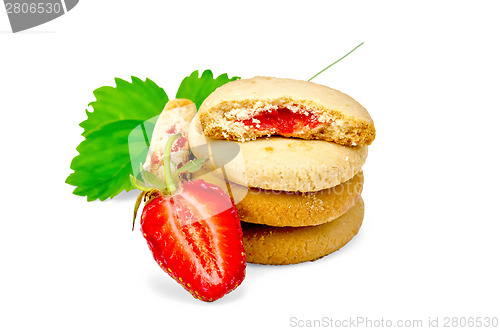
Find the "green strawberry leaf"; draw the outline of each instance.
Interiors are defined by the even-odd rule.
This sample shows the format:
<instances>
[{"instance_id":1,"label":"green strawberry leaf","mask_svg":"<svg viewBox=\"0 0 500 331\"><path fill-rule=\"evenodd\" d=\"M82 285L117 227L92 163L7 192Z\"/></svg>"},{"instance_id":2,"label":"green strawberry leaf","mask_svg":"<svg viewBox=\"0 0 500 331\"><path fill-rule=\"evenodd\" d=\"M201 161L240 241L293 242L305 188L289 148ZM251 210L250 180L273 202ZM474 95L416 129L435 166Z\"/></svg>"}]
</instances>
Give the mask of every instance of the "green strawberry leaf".
<instances>
[{"instance_id":1,"label":"green strawberry leaf","mask_svg":"<svg viewBox=\"0 0 500 331\"><path fill-rule=\"evenodd\" d=\"M134 187L130 184L129 176L132 172L132 168L130 160L128 141L130 131L141 123L141 121L135 120L124 120L114 122L101 126L99 130L94 130L87 135L86 138L77 148L79 155L74 158L71 164L71 168L75 171L67 178L66 183L77 186L73 193L82 196L87 196L88 201L92 201L98 199L103 200L114 197L124 190L129 191Z\"/></svg>"},{"instance_id":2,"label":"green strawberry leaf","mask_svg":"<svg viewBox=\"0 0 500 331\"><path fill-rule=\"evenodd\" d=\"M89 104L94 111L86 110L87 119L79 124L84 130L82 135L86 138L77 148L79 155L74 158L71 164L71 168L74 172L67 177L66 183L76 186L74 194L87 197L88 201L103 200L114 197L123 191L129 191L135 188L129 177L141 174L140 164L146 159L153 130L157 119L169 99L165 91L148 78L144 81L136 77L132 77L130 82L115 77L116 87L106 86L96 89L94 93L96 100ZM200 78L197 70L183 80L178 90L176 97L190 99L199 107L206 97L217 88L240 77L229 78L226 73L215 78L210 70L205 70ZM150 174L142 172L144 182L135 182L139 185L145 185L149 181L157 182ZM198 168L198 163L188 165L194 169Z\"/></svg>"},{"instance_id":3,"label":"green strawberry leaf","mask_svg":"<svg viewBox=\"0 0 500 331\"><path fill-rule=\"evenodd\" d=\"M169 99L164 90L148 78L144 81L132 76L132 82L130 83L119 78L115 78L116 87L105 86L97 89L93 92L97 100L88 104L93 107L93 112L86 111L88 118L79 125L84 129L83 137L89 132L95 130L108 123L120 120L137 119L144 121L160 114Z\"/></svg>"},{"instance_id":4,"label":"green strawberry leaf","mask_svg":"<svg viewBox=\"0 0 500 331\"><path fill-rule=\"evenodd\" d=\"M96 101L89 104L93 107L93 112L86 111L89 118L79 125L85 130L82 135L86 138L77 148L79 155L74 158L71 164L71 169L75 171L66 179L66 183L76 186L74 194L87 197L89 202L98 199L103 200L114 197L123 191L130 191L133 187L128 176L133 173L131 156L144 161L154 125L150 119L160 114L168 100L166 92L149 79L144 81L132 76L132 83L116 78L116 88L106 86L95 90ZM135 140L142 140L140 147L134 148L139 143ZM131 140L129 150L129 135ZM130 132L139 133L134 135Z\"/></svg>"},{"instance_id":5,"label":"green strawberry leaf","mask_svg":"<svg viewBox=\"0 0 500 331\"><path fill-rule=\"evenodd\" d=\"M215 79L211 70L205 70L199 78L199 72L196 70L189 76L185 78L180 85L175 98L183 98L188 99L195 103L198 110L202 103L202 102L217 88L229 82L239 79L241 77L235 77L229 78L227 74L222 74Z\"/></svg>"}]
</instances>

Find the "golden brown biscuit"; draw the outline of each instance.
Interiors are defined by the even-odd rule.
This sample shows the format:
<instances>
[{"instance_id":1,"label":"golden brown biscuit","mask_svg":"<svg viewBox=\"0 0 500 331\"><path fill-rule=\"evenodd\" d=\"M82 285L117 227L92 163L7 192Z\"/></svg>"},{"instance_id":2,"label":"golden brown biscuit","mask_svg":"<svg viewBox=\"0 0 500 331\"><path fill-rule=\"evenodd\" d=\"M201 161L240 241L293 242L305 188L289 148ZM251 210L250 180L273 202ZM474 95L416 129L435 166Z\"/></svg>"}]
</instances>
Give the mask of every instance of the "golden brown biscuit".
<instances>
[{"instance_id":1,"label":"golden brown biscuit","mask_svg":"<svg viewBox=\"0 0 500 331\"><path fill-rule=\"evenodd\" d=\"M335 220L321 225L304 227L282 227L280 228L246 223L242 223L243 231L243 239L247 258L247 262L252 263L277 265L294 264L318 259L339 249L349 242L358 232L363 220L364 212L364 204L361 197L353 208L346 213Z\"/></svg>"},{"instance_id":2,"label":"golden brown biscuit","mask_svg":"<svg viewBox=\"0 0 500 331\"><path fill-rule=\"evenodd\" d=\"M368 146L350 147L342 146L335 143L318 140L307 140L277 137L261 138L246 142L236 142L212 139L204 136L198 116L195 116L189 127L188 138L193 154L198 158L210 158L212 163L217 168L223 167L228 180L247 187L256 187L268 190L310 192L331 188L348 180L360 171L366 159L368 152ZM235 156L228 157L225 152L236 149ZM206 146L207 143L210 148L198 148L198 146Z\"/></svg>"},{"instance_id":3,"label":"golden brown biscuit","mask_svg":"<svg viewBox=\"0 0 500 331\"><path fill-rule=\"evenodd\" d=\"M331 88L310 82L298 80L266 77L253 77L255 78L237 80L224 85L215 91L204 101L199 110L200 118L205 134L209 137L216 139L226 139L240 141L245 141L268 135L277 135L307 139L317 139L335 142L346 146L369 145L375 138L375 129L373 121L364 107L347 95Z\"/></svg>"},{"instance_id":4,"label":"golden brown biscuit","mask_svg":"<svg viewBox=\"0 0 500 331\"><path fill-rule=\"evenodd\" d=\"M250 189L243 200L236 204L240 220L245 222L261 224L278 227L296 227L317 225L332 221L348 211L360 198L363 186L363 173L361 172L348 181L332 188L316 192L302 193L279 191L271 191L254 188Z\"/></svg>"}]
</instances>

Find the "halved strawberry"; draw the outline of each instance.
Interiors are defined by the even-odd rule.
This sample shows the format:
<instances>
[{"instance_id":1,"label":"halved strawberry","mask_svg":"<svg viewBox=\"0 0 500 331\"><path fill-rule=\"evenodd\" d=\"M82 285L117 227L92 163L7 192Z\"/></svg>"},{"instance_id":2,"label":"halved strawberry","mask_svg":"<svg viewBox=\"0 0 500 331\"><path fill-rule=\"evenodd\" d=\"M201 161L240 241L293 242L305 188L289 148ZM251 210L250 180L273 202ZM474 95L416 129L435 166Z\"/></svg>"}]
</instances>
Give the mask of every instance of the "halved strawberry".
<instances>
[{"instance_id":1,"label":"halved strawberry","mask_svg":"<svg viewBox=\"0 0 500 331\"><path fill-rule=\"evenodd\" d=\"M179 192L169 197L160 196L150 201L144 209L141 220L142 232L147 241L155 259L162 269L184 286L194 297L206 301L212 301L218 299L238 286L244 279L246 263L246 258L243 246L241 225L235 207L221 188L207 183L202 180L184 183Z\"/></svg>"},{"instance_id":2,"label":"halved strawberry","mask_svg":"<svg viewBox=\"0 0 500 331\"><path fill-rule=\"evenodd\" d=\"M146 197L147 201L141 216L141 229L155 259L162 269L174 278L196 298L206 301L215 301L236 288L243 280L245 275L246 259L243 245L241 224L234 204L221 188L201 180L197 180L180 184L176 183L171 173L165 173L166 185L161 188L148 188L133 177L133 184L143 190L136 205L136 212L142 198ZM165 165L170 164L170 150L174 141L180 136L175 134L167 143L165 155ZM197 169L201 162L195 162L187 164L176 172L177 176L185 168Z\"/></svg>"}]
</instances>

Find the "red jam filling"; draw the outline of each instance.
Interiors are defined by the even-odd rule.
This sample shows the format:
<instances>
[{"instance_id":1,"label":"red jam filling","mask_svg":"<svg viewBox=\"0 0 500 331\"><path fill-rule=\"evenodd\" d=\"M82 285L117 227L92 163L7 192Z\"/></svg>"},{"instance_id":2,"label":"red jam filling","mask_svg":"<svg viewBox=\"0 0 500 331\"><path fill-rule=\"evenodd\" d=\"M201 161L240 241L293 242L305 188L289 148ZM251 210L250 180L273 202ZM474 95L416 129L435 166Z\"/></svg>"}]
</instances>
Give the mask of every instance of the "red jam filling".
<instances>
[{"instance_id":1,"label":"red jam filling","mask_svg":"<svg viewBox=\"0 0 500 331\"><path fill-rule=\"evenodd\" d=\"M298 113L293 112L287 108L280 108L276 109L266 110L255 115L251 118L240 121L246 126L250 127L258 131L264 131L270 134L286 135L290 135L301 131L305 128L313 129L320 124L318 118L309 111Z\"/></svg>"}]
</instances>

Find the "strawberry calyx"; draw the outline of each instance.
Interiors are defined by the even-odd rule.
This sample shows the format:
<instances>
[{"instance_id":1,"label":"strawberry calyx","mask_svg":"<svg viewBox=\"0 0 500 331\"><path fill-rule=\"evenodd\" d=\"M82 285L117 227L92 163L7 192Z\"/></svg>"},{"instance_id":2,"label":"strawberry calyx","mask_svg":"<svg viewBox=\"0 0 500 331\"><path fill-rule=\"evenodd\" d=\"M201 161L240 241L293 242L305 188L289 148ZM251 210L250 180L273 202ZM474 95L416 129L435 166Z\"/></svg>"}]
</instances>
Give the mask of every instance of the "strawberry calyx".
<instances>
[{"instance_id":1,"label":"strawberry calyx","mask_svg":"<svg viewBox=\"0 0 500 331\"><path fill-rule=\"evenodd\" d=\"M177 133L177 134L170 136L166 143L163 162L164 168L164 174L166 185L166 194L170 194L174 193L177 189L179 178L178 176L173 176L171 169L172 164L171 159L171 153L172 147L175 141L183 135L181 133Z\"/></svg>"},{"instance_id":2,"label":"strawberry calyx","mask_svg":"<svg viewBox=\"0 0 500 331\"><path fill-rule=\"evenodd\" d=\"M175 194L179 190L179 186L181 183L181 175L187 173L192 173L198 171L206 163L207 159L195 159L188 162L178 169L178 166L171 159L172 148L176 140L182 137L182 133L177 133L169 137L166 143L165 148L163 161L164 175L165 181L163 181L156 175L149 171L145 170L141 163L140 172L142 180L131 175L130 176L130 180L133 186L141 192L137 198L134 210L132 231L134 230L135 222L139 208L143 201L147 205L151 200L160 196L166 196ZM174 171L171 169L177 169Z\"/></svg>"}]
</instances>

